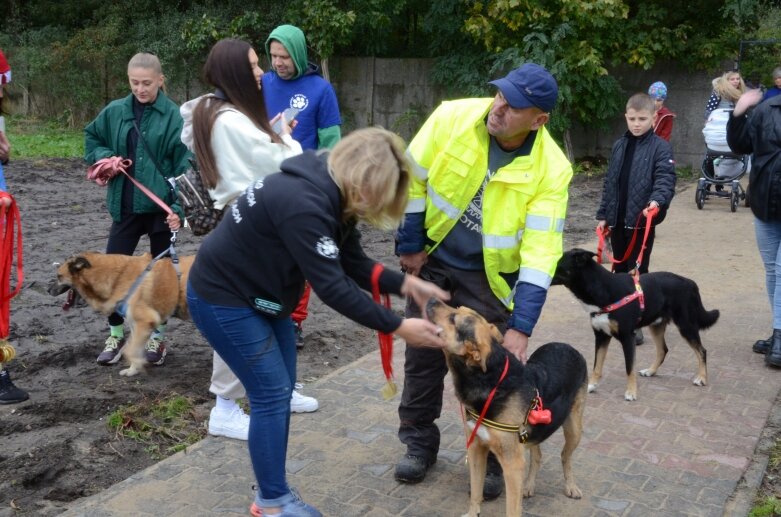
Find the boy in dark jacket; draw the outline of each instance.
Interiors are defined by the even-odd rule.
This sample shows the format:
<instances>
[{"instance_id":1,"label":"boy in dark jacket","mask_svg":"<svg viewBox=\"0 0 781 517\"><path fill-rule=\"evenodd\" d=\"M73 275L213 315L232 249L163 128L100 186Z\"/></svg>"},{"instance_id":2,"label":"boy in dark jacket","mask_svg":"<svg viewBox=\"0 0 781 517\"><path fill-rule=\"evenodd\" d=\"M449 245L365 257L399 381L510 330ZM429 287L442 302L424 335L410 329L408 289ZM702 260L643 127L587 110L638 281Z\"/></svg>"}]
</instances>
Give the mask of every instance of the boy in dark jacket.
<instances>
[{"instance_id":1,"label":"boy in dark jacket","mask_svg":"<svg viewBox=\"0 0 781 517\"><path fill-rule=\"evenodd\" d=\"M671 145L654 133L655 109L654 100L647 94L639 93L632 96L627 103L625 114L628 130L613 146L604 183L602 198L597 213L598 227L601 231L607 226L615 259L619 260L626 255L635 231L637 235L626 260L613 265L613 272L628 272L634 268L642 245L643 233L646 223L645 210L656 206L660 210L652 220L652 224L639 270L640 274L648 272L656 225L662 222L673 197L676 180Z\"/></svg>"}]
</instances>

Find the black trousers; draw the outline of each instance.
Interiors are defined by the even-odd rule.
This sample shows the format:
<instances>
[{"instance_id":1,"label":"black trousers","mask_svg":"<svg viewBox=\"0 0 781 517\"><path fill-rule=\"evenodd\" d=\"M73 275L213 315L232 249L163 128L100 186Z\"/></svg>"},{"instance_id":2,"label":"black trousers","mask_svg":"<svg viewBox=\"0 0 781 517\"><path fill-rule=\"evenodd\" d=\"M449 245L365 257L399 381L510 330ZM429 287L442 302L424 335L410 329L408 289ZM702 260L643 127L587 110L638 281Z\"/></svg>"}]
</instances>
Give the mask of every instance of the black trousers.
<instances>
[{"instance_id":1,"label":"black trousers","mask_svg":"<svg viewBox=\"0 0 781 517\"><path fill-rule=\"evenodd\" d=\"M625 228L621 229L615 228L610 232L610 240L613 252L614 259L619 260L623 258L628 248L635 230ZM637 228L637 235L633 247L628 259L618 264L613 264L613 272L622 273L626 273L634 268L643 243L645 227ZM645 250L643 255L642 262L639 268L639 273L643 274L648 272L650 263L650 258L655 237L655 227L652 227L649 232Z\"/></svg>"},{"instance_id":2,"label":"black trousers","mask_svg":"<svg viewBox=\"0 0 781 517\"><path fill-rule=\"evenodd\" d=\"M419 347L407 346L405 353L405 378L399 409L400 425L398 434L400 441L407 446L407 453L432 460L436 457L440 443L440 432L435 422L440 416L443 402L444 380L447 370L444 354L441 350ZM421 270L421 278L432 282L452 294L448 304L454 307L465 306L477 311L504 333L510 313L492 292L484 271L468 271L452 268L429 256L428 262ZM409 317L420 317L421 309L408 297L405 314ZM490 463L499 464L494 461L489 463L489 470L495 472Z\"/></svg>"}]
</instances>

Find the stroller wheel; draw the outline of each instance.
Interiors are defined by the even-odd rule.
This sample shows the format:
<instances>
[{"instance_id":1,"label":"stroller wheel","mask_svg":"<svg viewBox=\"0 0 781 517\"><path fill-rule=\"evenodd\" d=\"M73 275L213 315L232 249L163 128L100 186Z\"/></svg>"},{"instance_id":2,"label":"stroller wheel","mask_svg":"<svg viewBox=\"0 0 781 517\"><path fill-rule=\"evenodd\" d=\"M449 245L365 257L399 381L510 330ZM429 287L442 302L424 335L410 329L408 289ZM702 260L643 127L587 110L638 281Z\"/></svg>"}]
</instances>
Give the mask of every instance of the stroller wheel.
<instances>
[{"instance_id":1,"label":"stroller wheel","mask_svg":"<svg viewBox=\"0 0 781 517\"><path fill-rule=\"evenodd\" d=\"M739 197L740 197L738 192L737 189L733 189L731 193L730 205L731 209L732 212L736 212L738 204L739 204Z\"/></svg>"},{"instance_id":2,"label":"stroller wheel","mask_svg":"<svg viewBox=\"0 0 781 517\"><path fill-rule=\"evenodd\" d=\"M706 196L705 188L703 187L699 187L696 189L695 196L695 201L698 208L698 209L702 209L703 208Z\"/></svg>"}]
</instances>

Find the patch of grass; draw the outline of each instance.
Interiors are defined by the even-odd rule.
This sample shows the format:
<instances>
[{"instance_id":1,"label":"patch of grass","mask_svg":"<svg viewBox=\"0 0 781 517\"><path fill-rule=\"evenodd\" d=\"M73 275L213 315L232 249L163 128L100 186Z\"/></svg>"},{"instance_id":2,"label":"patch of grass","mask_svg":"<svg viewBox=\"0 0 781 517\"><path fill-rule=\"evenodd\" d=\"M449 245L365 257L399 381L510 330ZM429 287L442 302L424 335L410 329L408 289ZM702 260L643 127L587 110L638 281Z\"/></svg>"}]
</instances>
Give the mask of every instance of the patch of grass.
<instances>
[{"instance_id":1,"label":"patch of grass","mask_svg":"<svg viewBox=\"0 0 781 517\"><path fill-rule=\"evenodd\" d=\"M768 465L763 482L759 489L753 506L747 517L774 517L781 516L781 433L776 433L774 444L770 451Z\"/></svg>"},{"instance_id":2,"label":"patch of grass","mask_svg":"<svg viewBox=\"0 0 781 517\"><path fill-rule=\"evenodd\" d=\"M18 116L6 116L6 132L12 147L11 158L81 158L84 154L84 138L83 131L66 127L62 124L55 121L46 121Z\"/></svg>"},{"instance_id":3,"label":"patch of grass","mask_svg":"<svg viewBox=\"0 0 781 517\"><path fill-rule=\"evenodd\" d=\"M781 516L781 500L774 496L768 496L757 502L747 516L750 517L772 517Z\"/></svg>"},{"instance_id":4,"label":"patch of grass","mask_svg":"<svg viewBox=\"0 0 781 517\"><path fill-rule=\"evenodd\" d=\"M695 179L701 177L701 171L699 167L685 166L677 166L675 168L678 179Z\"/></svg>"},{"instance_id":5,"label":"patch of grass","mask_svg":"<svg viewBox=\"0 0 781 517\"><path fill-rule=\"evenodd\" d=\"M143 444L153 459L158 460L180 451L202 439L207 431L196 418L192 398L173 393L163 398L159 397L153 398L145 397L138 403L120 407L107 417L107 426L114 431L116 439L130 439Z\"/></svg>"}]
</instances>

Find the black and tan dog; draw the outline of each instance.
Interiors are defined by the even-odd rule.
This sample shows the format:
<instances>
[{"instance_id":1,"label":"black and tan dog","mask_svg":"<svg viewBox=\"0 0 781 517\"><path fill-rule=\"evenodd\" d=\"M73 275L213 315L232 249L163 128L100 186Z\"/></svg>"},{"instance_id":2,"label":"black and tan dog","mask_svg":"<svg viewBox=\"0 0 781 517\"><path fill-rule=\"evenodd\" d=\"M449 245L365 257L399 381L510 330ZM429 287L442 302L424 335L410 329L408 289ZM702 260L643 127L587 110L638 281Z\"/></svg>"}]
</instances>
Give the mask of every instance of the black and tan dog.
<instances>
[{"instance_id":1,"label":"black and tan dog","mask_svg":"<svg viewBox=\"0 0 781 517\"><path fill-rule=\"evenodd\" d=\"M141 372L145 363L142 353L145 344L156 327L173 315L181 319L189 319L186 297L186 280L195 256L181 256L179 260L179 274L169 258L157 260L127 301L127 319L131 329L129 340L121 352L131 365L121 371L119 375L132 376ZM71 257L58 267L56 279L48 289L49 293L56 296L72 289L94 309L106 315L115 311L118 302L124 299L132 286L152 260L151 254L132 256L91 252L84 252Z\"/></svg>"},{"instance_id":2,"label":"black and tan dog","mask_svg":"<svg viewBox=\"0 0 781 517\"><path fill-rule=\"evenodd\" d=\"M719 316L719 310L707 311L703 305L697 284L690 279L668 272L656 272L640 275L639 280L644 300L644 308L637 299L612 311L602 310L637 291L633 278L627 273L613 274L596 262L594 253L578 248L563 253L551 284L565 285L586 307L591 316L591 323L595 336L596 351L593 372L589 380L589 392L595 390L602 376L604 362L611 336L620 341L624 352L626 372L628 377L624 399L637 400L637 381L634 369L635 351L634 333L637 328L648 326L656 347L656 359L650 367L639 372L641 376L654 376L668 352L664 336L667 325L672 321L694 352L698 361L698 370L692 384L703 386L707 384L707 372L706 351L700 339L700 330L706 329L715 324Z\"/></svg>"},{"instance_id":3,"label":"black and tan dog","mask_svg":"<svg viewBox=\"0 0 781 517\"><path fill-rule=\"evenodd\" d=\"M564 473L566 496L579 499L582 493L575 482L572 471L571 457L581 438L587 385L587 367L583 355L569 345L562 343L548 343L535 350L525 366L503 347L501 333L473 310L463 307L455 309L433 298L427 303L426 311L428 318L442 329L440 334L446 343L445 354L457 397L472 417L466 420L465 431L471 435L477 421L474 415L479 415L494 388L495 393L467 453L470 470L471 497L468 517L479 516L488 451L495 453L503 469L506 492L506 512L508 516L521 516L522 498L534 495L536 476L541 464L540 444L560 427L564 430L565 442L561 455ZM550 421L546 424L544 417L534 426L535 417L545 409L550 410ZM524 480L525 468L524 447L530 450L529 471ZM538 396L544 407L535 407Z\"/></svg>"}]
</instances>

